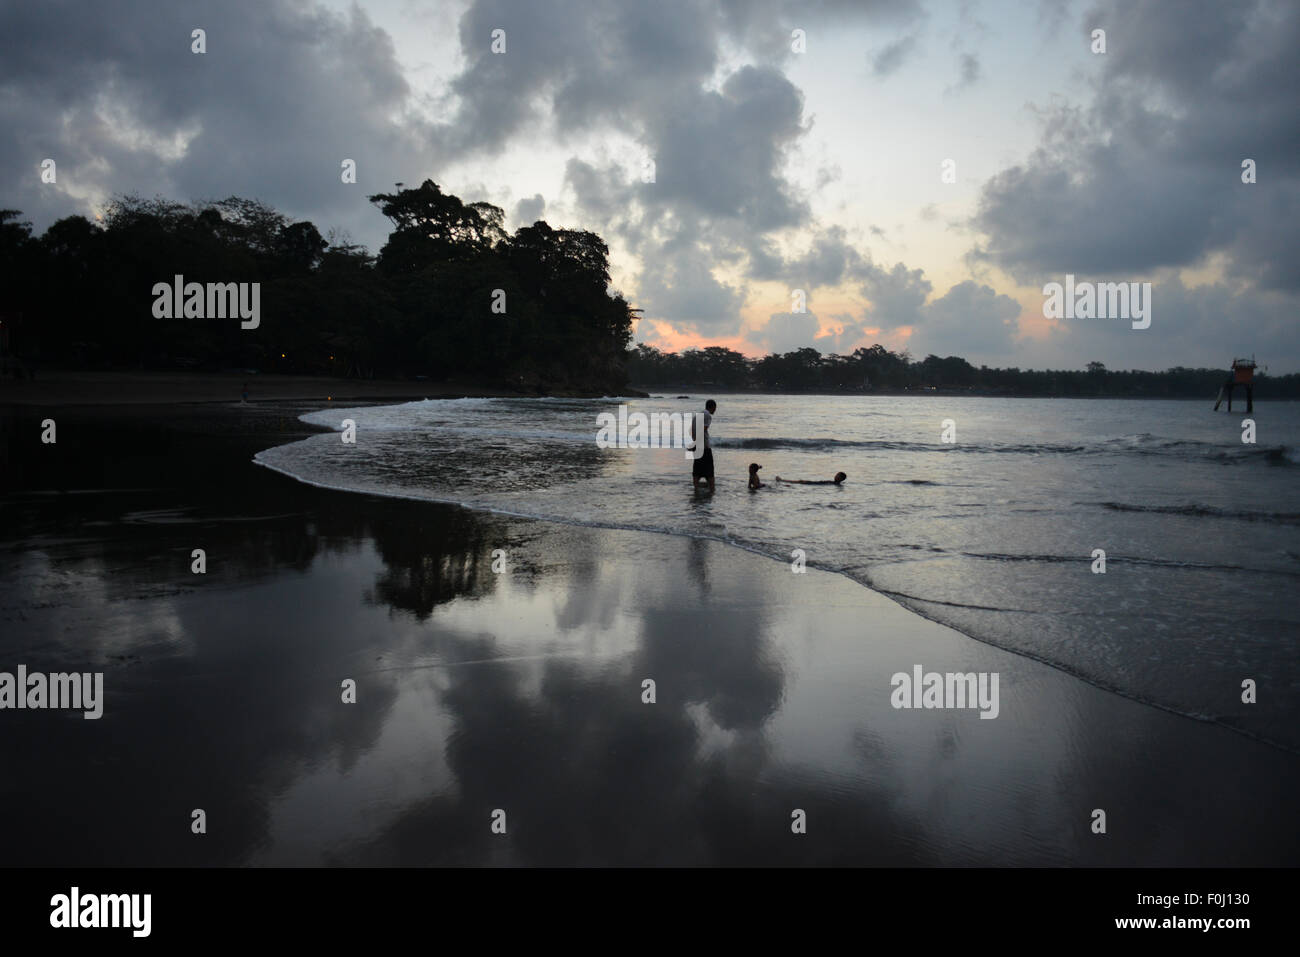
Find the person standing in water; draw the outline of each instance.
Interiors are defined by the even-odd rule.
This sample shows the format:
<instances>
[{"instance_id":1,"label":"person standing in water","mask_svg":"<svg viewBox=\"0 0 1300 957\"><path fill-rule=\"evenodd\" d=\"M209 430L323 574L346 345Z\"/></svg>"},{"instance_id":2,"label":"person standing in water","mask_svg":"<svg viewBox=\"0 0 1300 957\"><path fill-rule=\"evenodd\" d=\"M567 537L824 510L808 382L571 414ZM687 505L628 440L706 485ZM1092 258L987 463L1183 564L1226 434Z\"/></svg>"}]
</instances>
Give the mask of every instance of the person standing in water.
<instances>
[{"instance_id":1,"label":"person standing in water","mask_svg":"<svg viewBox=\"0 0 1300 957\"><path fill-rule=\"evenodd\" d=\"M710 444L709 433L713 413L716 411L716 402L711 399L706 402L703 417L703 437L695 434L697 419L693 415L691 419L691 436L693 443L702 444L704 453L693 460L692 473L692 486L698 489L701 480L705 480L709 492L714 492L714 463Z\"/></svg>"}]
</instances>

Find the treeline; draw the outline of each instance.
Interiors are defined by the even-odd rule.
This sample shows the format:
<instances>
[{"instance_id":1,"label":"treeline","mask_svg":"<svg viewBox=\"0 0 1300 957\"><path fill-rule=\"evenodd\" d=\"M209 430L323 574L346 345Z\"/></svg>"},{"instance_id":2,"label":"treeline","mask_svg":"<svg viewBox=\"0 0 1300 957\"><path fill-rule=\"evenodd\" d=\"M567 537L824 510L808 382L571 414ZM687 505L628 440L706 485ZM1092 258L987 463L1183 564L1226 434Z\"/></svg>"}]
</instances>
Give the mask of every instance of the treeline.
<instances>
[{"instance_id":1,"label":"treeline","mask_svg":"<svg viewBox=\"0 0 1300 957\"><path fill-rule=\"evenodd\" d=\"M395 226L377 257L345 240L327 241L311 222L296 222L259 201L236 198L187 205L163 199L119 198L98 223L77 215L57 221L37 238L15 210L0 210L0 342L8 371L31 375L45 365L86 368L242 370L343 376L442 379L453 377L524 391L620 392L625 387L625 361L634 315L622 297L609 292L608 246L592 232L552 228L542 221L507 234L502 209L485 203L464 203L428 180L419 187L369 197ZM155 319L153 287L177 275L187 283L260 283L260 323L244 329L238 319Z\"/></svg>"},{"instance_id":2,"label":"treeline","mask_svg":"<svg viewBox=\"0 0 1300 957\"><path fill-rule=\"evenodd\" d=\"M679 354L640 344L628 354L628 381L639 386L794 392L883 393L930 390L1016 396L1134 396L1212 399L1229 374L1230 356L1221 369L1176 367L1162 372L1107 370L1101 362L1091 362L1084 371L1038 371L973 366L963 358L930 356L915 362L907 352L893 353L879 344L855 350L851 355L824 355L811 347L752 359L722 346L687 350ZM1256 398L1300 398L1300 374L1272 377L1256 372Z\"/></svg>"}]
</instances>

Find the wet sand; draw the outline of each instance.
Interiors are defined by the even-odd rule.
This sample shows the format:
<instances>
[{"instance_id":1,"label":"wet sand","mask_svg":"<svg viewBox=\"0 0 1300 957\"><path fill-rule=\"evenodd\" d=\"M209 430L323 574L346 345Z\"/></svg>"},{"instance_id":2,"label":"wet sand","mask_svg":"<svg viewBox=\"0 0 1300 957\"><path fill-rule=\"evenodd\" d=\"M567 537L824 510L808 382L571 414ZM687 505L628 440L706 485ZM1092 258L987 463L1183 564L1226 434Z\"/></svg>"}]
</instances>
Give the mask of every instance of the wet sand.
<instances>
[{"instance_id":1,"label":"wet sand","mask_svg":"<svg viewBox=\"0 0 1300 957\"><path fill-rule=\"evenodd\" d=\"M838 575L790 567L716 542L564 526L315 489L250 464L254 451L308 432L295 415L320 403L59 409L57 445L38 442L46 407L5 407L0 538L0 671L103 671L106 701L99 721L60 711L0 710L0 812L10 824L0 865L1099 865L1293 866L1300 861L1300 758L1236 734L1111 695L1046 666L970 640ZM934 671L998 673L999 717L984 721L977 710L904 710L891 707L892 674ZM206 550L207 574L191 573L192 549ZM206 811L207 834L191 833L193 810ZM1106 811L1106 834L1092 834L1093 809ZM356 703L342 702L344 680L356 681ZM806 815L806 834L791 833L796 810ZM493 833L494 811L504 811L505 834Z\"/></svg>"}]
</instances>

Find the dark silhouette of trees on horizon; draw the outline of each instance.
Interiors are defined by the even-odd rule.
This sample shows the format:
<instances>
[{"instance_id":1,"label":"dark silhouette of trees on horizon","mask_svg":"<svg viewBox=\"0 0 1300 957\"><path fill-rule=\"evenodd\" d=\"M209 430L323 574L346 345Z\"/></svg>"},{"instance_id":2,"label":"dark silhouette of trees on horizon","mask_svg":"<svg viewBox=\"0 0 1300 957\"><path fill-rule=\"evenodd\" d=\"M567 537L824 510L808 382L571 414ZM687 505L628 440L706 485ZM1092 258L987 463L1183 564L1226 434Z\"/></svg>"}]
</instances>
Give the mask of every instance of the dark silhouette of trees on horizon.
<instances>
[{"instance_id":1,"label":"dark silhouette of trees on horizon","mask_svg":"<svg viewBox=\"0 0 1300 957\"><path fill-rule=\"evenodd\" d=\"M594 232L553 228L542 220L507 234L502 210L487 203L464 203L428 180L418 187L370 197L395 227L377 256L343 239L326 240L311 222L296 222L260 201L239 198L183 204L162 198L119 197L97 223L78 215L61 219L36 238L16 210L0 210L0 322L4 322L6 353L20 357L24 371L49 365L74 368L243 370L362 377L461 379L524 391L622 391L633 315L624 297L609 290L608 247ZM177 275L189 282L260 282L261 322L257 329L242 329L236 319L160 319L153 317L153 286Z\"/></svg>"},{"instance_id":2,"label":"dark silhouette of trees on horizon","mask_svg":"<svg viewBox=\"0 0 1300 957\"><path fill-rule=\"evenodd\" d=\"M1161 372L1107 370L1102 362L1089 362L1085 370L1022 370L1018 368L975 367L961 357L928 355L924 360L914 361L908 352L895 353L878 344L857 349L850 355L823 354L810 347L754 359L720 346L666 353L642 342L628 354L628 379L635 387L706 388L779 392L882 393L938 391L989 395L1085 397L1089 396L1199 398L1211 401L1224 380L1232 357L1227 357L1221 369L1175 367ZM1256 397L1300 399L1300 374L1273 377L1256 373Z\"/></svg>"}]
</instances>

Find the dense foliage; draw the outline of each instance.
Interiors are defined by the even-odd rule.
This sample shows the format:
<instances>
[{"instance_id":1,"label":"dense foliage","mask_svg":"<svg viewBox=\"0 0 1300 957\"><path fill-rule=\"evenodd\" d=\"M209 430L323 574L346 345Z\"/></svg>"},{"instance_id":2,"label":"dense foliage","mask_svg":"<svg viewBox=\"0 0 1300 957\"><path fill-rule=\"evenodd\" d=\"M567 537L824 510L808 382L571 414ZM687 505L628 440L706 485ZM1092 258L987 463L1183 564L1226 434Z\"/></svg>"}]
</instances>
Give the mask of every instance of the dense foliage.
<instances>
[{"instance_id":1,"label":"dense foliage","mask_svg":"<svg viewBox=\"0 0 1300 957\"><path fill-rule=\"evenodd\" d=\"M47 365L123 369L227 368L369 377L471 378L479 382L524 389L614 392L625 386L625 353L631 339L632 313L624 299L610 293L606 244L592 232L553 229L543 221L506 234L501 209L485 203L466 204L428 180L419 187L370 197L395 226L377 257L346 241L329 243L310 222L295 222L261 202L237 198L189 205L158 199L120 198L98 224L78 215L57 221L38 238L13 210L0 211L0 312L8 352L25 372ZM171 282L178 273L188 282L260 282L260 325L243 329L238 319L155 319L154 284Z\"/></svg>"}]
</instances>

